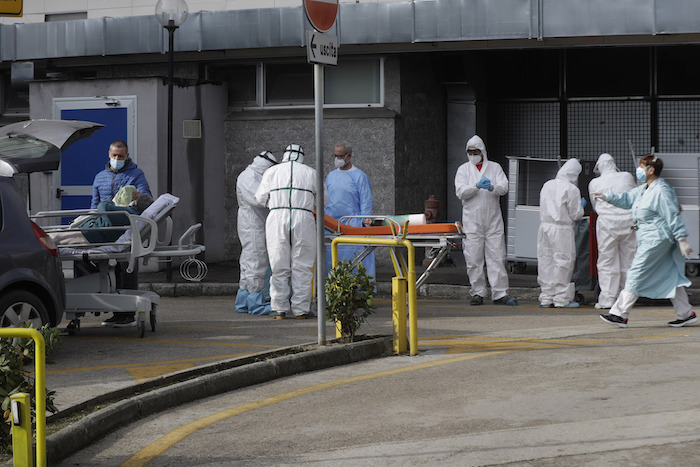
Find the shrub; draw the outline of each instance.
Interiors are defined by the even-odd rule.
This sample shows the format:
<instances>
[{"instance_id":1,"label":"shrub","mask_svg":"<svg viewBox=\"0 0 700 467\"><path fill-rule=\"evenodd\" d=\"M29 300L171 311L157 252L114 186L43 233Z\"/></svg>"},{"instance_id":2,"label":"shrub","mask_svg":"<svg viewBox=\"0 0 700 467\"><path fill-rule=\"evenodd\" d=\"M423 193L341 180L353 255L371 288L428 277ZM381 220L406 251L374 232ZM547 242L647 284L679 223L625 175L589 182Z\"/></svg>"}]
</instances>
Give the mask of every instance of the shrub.
<instances>
[{"instance_id":1,"label":"shrub","mask_svg":"<svg viewBox=\"0 0 700 467\"><path fill-rule=\"evenodd\" d=\"M35 420L35 377L26 372L25 367L33 362L35 353L34 342L32 338L0 338L0 397L2 401L1 406L5 423L0 425L0 449L9 449L12 443L11 434L11 423L10 396L16 393L22 392L30 394L31 406L32 424ZM45 341L45 350L47 356L60 341L59 330L46 325L39 329ZM54 413L58 411L54 404L54 391L46 391L46 407L49 412Z\"/></svg>"},{"instance_id":2,"label":"shrub","mask_svg":"<svg viewBox=\"0 0 700 467\"><path fill-rule=\"evenodd\" d=\"M342 339L352 343L356 332L373 310L372 302L375 292L375 279L369 275L363 265L359 264L356 271L352 270L350 261L341 261L330 272L325 282L326 308L326 319L339 322Z\"/></svg>"}]
</instances>

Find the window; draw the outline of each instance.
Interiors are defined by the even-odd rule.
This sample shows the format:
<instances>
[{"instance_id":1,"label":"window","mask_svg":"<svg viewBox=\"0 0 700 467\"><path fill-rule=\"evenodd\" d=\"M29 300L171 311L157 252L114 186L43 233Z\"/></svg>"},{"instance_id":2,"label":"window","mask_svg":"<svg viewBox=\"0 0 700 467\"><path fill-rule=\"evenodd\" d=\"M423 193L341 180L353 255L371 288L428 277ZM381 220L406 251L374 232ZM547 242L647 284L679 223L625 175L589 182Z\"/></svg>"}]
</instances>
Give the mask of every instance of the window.
<instances>
[{"instance_id":1,"label":"window","mask_svg":"<svg viewBox=\"0 0 700 467\"><path fill-rule=\"evenodd\" d=\"M314 89L313 66L305 62L271 62L227 67L214 70L215 78L227 83L229 91L229 107L253 107L276 108L293 106L298 107L312 107L314 103ZM354 107L383 106L383 60L379 58L367 58L365 59L348 59L343 61L336 67L324 66L325 107Z\"/></svg>"}]
</instances>

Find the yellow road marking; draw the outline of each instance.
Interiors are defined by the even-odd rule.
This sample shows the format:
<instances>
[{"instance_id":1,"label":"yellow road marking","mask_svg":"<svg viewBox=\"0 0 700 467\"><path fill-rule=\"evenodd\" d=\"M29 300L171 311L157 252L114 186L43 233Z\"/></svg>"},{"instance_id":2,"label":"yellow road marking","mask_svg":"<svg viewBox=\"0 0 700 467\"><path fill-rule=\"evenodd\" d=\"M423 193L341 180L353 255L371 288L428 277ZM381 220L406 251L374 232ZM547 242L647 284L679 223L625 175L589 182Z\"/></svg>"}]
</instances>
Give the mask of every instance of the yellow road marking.
<instances>
[{"instance_id":1,"label":"yellow road marking","mask_svg":"<svg viewBox=\"0 0 700 467\"><path fill-rule=\"evenodd\" d=\"M159 376L194 367L194 363L186 363L184 364L177 364L158 366L153 366L132 368L127 370L135 381L139 382Z\"/></svg>"},{"instance_id":2,"label":"yellow road marking","mask_svg":"<svg viewBox=\"0 0 700 467\"><path fill-rule=\"evenodd\" d=\"M127 368L148 366L169 365L190 362L195 362L207 360L218 360L235 358L252 354L254 352L249 352L245 353L242 353L226 355L206 356L195 358L165 361L147 362L137 362L126 364L107 365L87 367L71 368L55 370L47 370L46 374L58 373L62 373L82 371L97 370L121 368Z\"/></svg>"},{"instance_id":3,"label":"yellow road marking","mask_svg":"<svg viewBox=\"0 0 700 467\"><path fill-rule=\"evenodd\" d=\"M121 465L127 467L143 466L189 435L199 430L230 417L273 404L311 393L344 385L423 369L436 366L460 362L485 356L489 356L513 352L504 350L492 352L466 355L444 359L439 361L427 362L389 370L346 378L301 388L261 399L253 402L230 408L194 421L177 428L145 447Z\"/></svg>"},{"instance_id":4,"label":"yellow road marking","mask_svg":"<svg viewBox=\"0 0 700 467\"><path fill-rule=\"evenodd\" d=\"M201 341L188 341L168 340L150 339L134 338L112 337L84 336L76 336L75 339L102 340L124 341L129 342L154 343L162 343L184 345L194 345L217 346L242 347L271 348L269 349L279 348L279 346L271 345L250 344L242 343L209 342Z\"/></svg>"}]
</instances>

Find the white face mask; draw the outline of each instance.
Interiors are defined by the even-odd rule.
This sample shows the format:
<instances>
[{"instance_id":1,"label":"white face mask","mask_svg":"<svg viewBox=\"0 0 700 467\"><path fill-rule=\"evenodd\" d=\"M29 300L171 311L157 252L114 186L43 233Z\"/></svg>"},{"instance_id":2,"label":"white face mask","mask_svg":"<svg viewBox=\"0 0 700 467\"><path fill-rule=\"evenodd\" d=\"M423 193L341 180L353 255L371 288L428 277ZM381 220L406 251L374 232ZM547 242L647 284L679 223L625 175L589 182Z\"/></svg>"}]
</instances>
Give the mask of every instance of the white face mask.
<instances>
[{"instance_id":1,"label":"white face mask","mask_svg":"<svg viewBox=\"0 0 700 467\"><path fill-rule=\"evenodd\" d=\"M469 161L475 165L477 165L481 163L483 158L482 157L481 155L468 155Z\"/></svg>"},{"instance_id":2,"label":"white face mask","mask_svg":"<svg viewBox=\"0 0 700 467\"><path fill-rule=\"evenodd\" d=\"M347 163L344 158L340 158L336 157L334 159L334 163L335 167L340 169L341 168L345 167L347 164Z\"/></svg>"}]
</instances>

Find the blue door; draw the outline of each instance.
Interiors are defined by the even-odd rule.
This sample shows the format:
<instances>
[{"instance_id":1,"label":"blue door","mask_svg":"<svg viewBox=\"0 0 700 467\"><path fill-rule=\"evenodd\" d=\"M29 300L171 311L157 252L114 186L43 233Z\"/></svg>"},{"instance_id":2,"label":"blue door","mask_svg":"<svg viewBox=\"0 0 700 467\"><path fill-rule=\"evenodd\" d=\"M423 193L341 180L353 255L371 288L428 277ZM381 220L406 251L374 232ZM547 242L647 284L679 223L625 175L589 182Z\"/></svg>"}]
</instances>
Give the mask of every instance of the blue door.
<instances>
[{"instance_id":1,"label":"blue door","mask_svg":"<svg viewBox=\"0 0 700 467\"><path fill-rule=\"evenodd\" d=\"M61 188L59 193L61 197L61 209L85 209L90 207L93 180L96 174L105 168L108 161L108 150L111 142L118 139L128 142L128 120L127 107L109 107L105 108L65 109L60 110L60 120L77 120L90 121L106 125L90 137L77 142L72 145L63 152L60 166Z\"/></svg>"}]
</instances>

